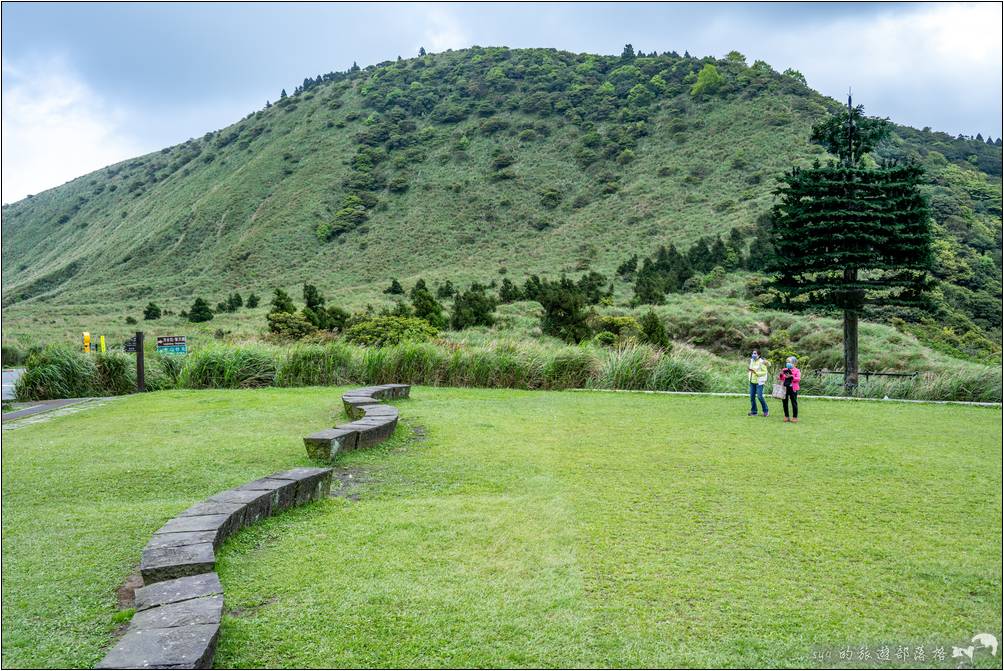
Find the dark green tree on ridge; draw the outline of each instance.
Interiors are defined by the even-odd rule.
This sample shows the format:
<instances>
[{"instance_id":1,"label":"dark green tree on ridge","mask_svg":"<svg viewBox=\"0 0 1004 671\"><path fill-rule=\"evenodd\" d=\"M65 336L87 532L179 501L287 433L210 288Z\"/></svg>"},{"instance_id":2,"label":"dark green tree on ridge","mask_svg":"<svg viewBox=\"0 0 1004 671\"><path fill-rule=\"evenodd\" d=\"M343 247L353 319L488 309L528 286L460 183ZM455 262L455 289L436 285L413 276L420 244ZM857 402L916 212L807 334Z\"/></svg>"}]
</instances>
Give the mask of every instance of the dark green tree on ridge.
<instances>
[{"instance_id":1,"label":"dark green tree on ridge","mask_svg":"<svg viewBox=\"0 0 1004 671\"><path fill-rule=\"evenodd\" d=\"M844 383L849 393L858 385L858 320L866 306L904 306L927 307L925 292L930 288L933 263L931 220L927 202L920 189L925 177L920 165L885 163L876 168L864 167L862 159L890 134L886 120L863 117L861 106L852 107L849 99L847 109L815 126L810 137L840 159L829 165L803 169L795 168L783 175L773 216L773 251L767 261L767 270L774 276L768 286L775 292L778 306L790 310L806 309L839 310L844 314Z\"/></svg>"}]
</instances>

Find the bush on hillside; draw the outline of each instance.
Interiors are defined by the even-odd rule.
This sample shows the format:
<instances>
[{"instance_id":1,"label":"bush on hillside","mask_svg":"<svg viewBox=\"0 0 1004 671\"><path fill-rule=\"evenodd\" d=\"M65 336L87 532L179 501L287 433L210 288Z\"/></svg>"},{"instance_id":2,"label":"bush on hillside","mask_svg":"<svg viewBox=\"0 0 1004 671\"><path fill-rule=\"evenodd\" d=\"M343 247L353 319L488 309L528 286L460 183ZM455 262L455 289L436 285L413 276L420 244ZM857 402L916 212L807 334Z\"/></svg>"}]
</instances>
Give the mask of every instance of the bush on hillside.
<instances>
[{"instance_id":1,"label":"bush on hillside","mask_svg":"<svg viewBox=\"0 0 1004 671\"><path fill-rule=\"evenodd\" d=\"M585 294L573 281L563 276L558 282L542 281L536 300L544 307L544 313L541 319L541 328L544 333L571 343L578 343L592 334L588 322L589 316Z\"/></svg>"},{"instance_id":2,"label":"bush on hillside","mask_svg":"<svg viewBox=\"0 0 1004 671\"><path fill-rule=\"evenodd\" d=\"M456 330L461 330L475 326L492 326L495 320L494 313L496 302L494 298L486 294L484 288L479 285L473 285L467 290L455 295L450 321L451 327Z\"/></svg>"},{"instance_id":3,"label":"bush on hillside","mask_svg":"<svg viewBox=\"0 0 1004 671\"><path fill-rule=\"evenodd\" d=\"M269 331L280 338L292 340L298 340L316 331L316 327L303 315L285 312L270 312L266 317L268 325Z\"/></svg>"},{"instance_id":4,"label":"bush on hillside","mask_svg":"<svg viewBox=\"0 0 1004 671\"><path fill-rule=\"evenodd\" d=\"M397 278L392 278L390 285L383 290L383 293L391 295L403 295L405 292L402 286Z\"/></svg>"},{"instance_id":5,"label":"bush on hillside","mask_svg":"<svg viewBox=\"0 0 1004 671\"><path fill-rule=\"evenodd\" d=\"M151 301L144 309L144 320L157 320L162 316L162 312L161 308Z\"/></svg>"},{"instance_id":6,"label":"bush on hillside","mask_svg":"<svg viewBox=\"0 0 1004 671\"><path fill-rule=\"evenodd\" d=\"M641 334L639 339L644 342L664 350L670 348L671 344L667 331L663 322L653 310L649 310L642 317L640 321Z\"/></svg>"},{"instance_id":7,"label":"bush on hillside","mask_svg":"<svg viewBox=\"0 0 1004 671\"><path fill-rule=\"evenodd\" d=\"M345 339L354 344L366 346L382 347L407 342L423 342L431 339L438 335L439 331L424 320L414 317L386 316L379 316L354 323L345 330Z\"/></svg>"},{"instance_id":8,"label":"bush on hillside","mask_svg":"<svg viewBox=\"0 0 1004 671\"><path fill-rule=\"evenodd\" d=\"M425 321L438 330L446 327L448 321L443 312L443 306L434 298L432 294L425 286L424 281L420 286L418 285L411 291L411 299L414 316Z\"/></svg>"},{"instance_id":9,"label":"bush on hillside","mask_svg":"<svg viewBox=\"0 0 1004 671\"><path fill-rule=\"evenodd\" d=\"M188 312L188 321L195 323L206 322L212 320L214 315L208 304L202 297L196 298Z\"/></svg>"}]
</instances>

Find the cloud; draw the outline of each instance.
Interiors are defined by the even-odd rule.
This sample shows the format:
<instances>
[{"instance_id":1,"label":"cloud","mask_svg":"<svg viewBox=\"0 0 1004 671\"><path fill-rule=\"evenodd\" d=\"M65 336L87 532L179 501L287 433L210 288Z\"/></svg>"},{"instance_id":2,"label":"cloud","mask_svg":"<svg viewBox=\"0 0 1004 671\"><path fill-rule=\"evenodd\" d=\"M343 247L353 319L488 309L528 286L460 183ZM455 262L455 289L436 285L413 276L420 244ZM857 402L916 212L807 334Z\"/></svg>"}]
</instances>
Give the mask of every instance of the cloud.
<instances>
[{"instance_id":1,"label":"cloud","mask_svg":"<svg viewBox=\"0 0 1004 671\"><path fill-rule=\"evenodd\" d=\"M2 156L2 201L11 202L58 185L86 173L140 153L139 144L123 131L129 116L127 111L106 101L77 76L61 57L21 62L3 61Z\"/></svg>"},{"instance_id":2,"label":"cloud","mask_svg":"<svg viewBox=\"0 0 1004 671\"><path fill-rule=\"evenodd\" d=\"M987 123L987 110L997 110L995 116L999 119L1001 92L1002 9L1000 4L933 3L909 9L896 7L884 12L862 16L846 16L789 31L777 31L775 43L763 50L772 52L771 64L796 68L805 74L810 85L839 99L851 85L857 101L864 103L869 113L892 117L893 121L918 126L930 125L950 132L1000 131L999 120L989 128L980 126Z\"/></svg>"},{"instance_id":3,"label":"cloud","mask_svg":"<svg viewBox=\"0 0 1004 671\"><path fill-rule=\"evenodd\" d=\"M423 31L424 47L433 53L470 46L472 42L458 17L440 5L428 5L424 14L423 18L426 25Z\"/></svg>"}]
</instances>

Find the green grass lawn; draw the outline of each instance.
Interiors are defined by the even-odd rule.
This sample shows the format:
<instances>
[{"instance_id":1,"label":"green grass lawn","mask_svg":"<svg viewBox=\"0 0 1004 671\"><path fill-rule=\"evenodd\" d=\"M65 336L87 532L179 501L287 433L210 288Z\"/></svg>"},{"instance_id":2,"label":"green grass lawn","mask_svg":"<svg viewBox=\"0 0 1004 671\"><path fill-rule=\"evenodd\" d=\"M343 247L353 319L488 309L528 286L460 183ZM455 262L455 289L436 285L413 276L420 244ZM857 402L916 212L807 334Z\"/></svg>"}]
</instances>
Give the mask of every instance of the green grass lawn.
<instances>
[{"instance_id":1,"label":"green grass lawn","mask_svg":"<svg viewBox=\"0 0 1004 671\"><path fill-rule=\"evenodd\" d=\"M943 666L956 667L950 650L983 631L1001 637L1001 410L889 403L802 402L802 424L747 417L743 399L621 394L418 388L400 405L406 426L385 446L340 457L337 465L353 474L349 495L282 515L241 533L224 545L219 566L229 608L216 661L219 667L512 666L832 666L841 647L868 645L873 658L889 645L894 666L898 646L925 647L928 665L937 646L948 650ZM88 666L100 659L115 627L116 589L131 571L150 532L196 500L255 477L307 462L299 437L327 424L341 389L167 392L124 398L98 408L3 433L3 649L5 666ZM976 665L1000 665L1000 658L977 650ZM833 655L827 662L814 661L813 652Z\"/></svg>"}]
</instances>

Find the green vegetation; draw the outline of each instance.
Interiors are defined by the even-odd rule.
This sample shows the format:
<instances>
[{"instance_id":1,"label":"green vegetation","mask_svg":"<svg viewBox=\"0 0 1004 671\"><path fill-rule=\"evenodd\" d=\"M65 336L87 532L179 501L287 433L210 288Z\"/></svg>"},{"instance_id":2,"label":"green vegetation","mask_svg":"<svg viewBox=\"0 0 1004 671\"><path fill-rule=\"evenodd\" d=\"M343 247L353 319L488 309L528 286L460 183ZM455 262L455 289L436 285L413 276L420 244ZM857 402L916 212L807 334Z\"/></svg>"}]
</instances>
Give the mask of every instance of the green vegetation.
<instances>
[{"instance_id":1,"label":"green vegetation","mask_svg":"<svg viewBox=\"0 0 1004 671\"><path fill-rule=\"evenodd\" d=\"M1001 580L1001 410L806 400L799 426L746 417L743 399L417 388L401 408L405 425L387 445L338 458L360 484L339 497L270 519L233 537L221 550L219 566L228 608L216 663L218 667L728 666L814 666L812 651L864 645L948 647L960 644L999 625ZM115 594L152 532L173 515L214 492L306 461L300 437L308 428L326 426L343 388L186 392L171 391L119 399L102 407L5 432L3 444L3 658L10 667L89 667L100 659L119 620ZM574 428L589 426L588 441Z\"/></svg>"},{"instance_id":2,"label":"green vegetation","mask_svg":"<svg viewBox=\"0 0 1004 671\"><path fill-rule=\"evenodd\" d=\"M783 175L773 215L771 246L775 249L767 261L767 270L773 274L769 287L777 293L779 306L789 309L835 309L844 312L844 380L848 390L858 385L858 323L866 306L890 306L925 309L929 307L927 293L932 285L930 275L934 263L929 209L920 189L925 180L923 169L915 162L904 164L886 163L879 167L863 166L864 160L890 133L888 121L864 117L862 106L851 109L849 99L847 111L832 117L813 128L812 138L841 161L808 169L795 168Z\"/></svg>"},{"instance_id":3,"label":"green vegetation","mask_svg":"<svg viewBox=\"0 0 1004 671\"><path fill-rule=\"evenodd\" d=\"M214 314L205 299L197 297L188 311L188 321L195 323L210 321L214 318Z\"/></svg>"},{"instance_id":4,"label":"green vegetation","mask_svg":"<svg viewBox=\"0 0 1004 671\"><path fill-rule=\"evenodd\" d=\"M345 338L287 346L265 345L218 345L200 349L185 357L170 355L148 357L146 380L148 389L189 388L195 389L356 384L406 383L445 386L532 389L605 388L670 391L725 392L743 391L745 363L742 359L726 358L686 345L653 343L638 321L630 317L599 318L597 339L572 347L552 338L503 340L489 339L472 330L469 342L424 342L436 334L426 322L415 318L384 316L360 321L349 327ZM19 400L122 394L134 388L135 374L132 358L117 352L100 358L63 346L51 346L28 358L28 370L14 388ZM842 388L838 378L810 373L840 359L838 326L795 322L793 316L778 312L776 337L758 337L753 329L744 334L736 331L744 316L731 323L715 322L711 315L698 316L697 338L737 335L748 348L760 347L775 365L788 353L798 354L803 368L802 393L840 395ZM914 378L869 378L855 392L860 397L1001 402L1001 370L939 358L923 359L919 351L912 363L928 367ZM861 350L865 364L900 355L882 348L883 336L897 338L899 334L874 332L868 338L880 348ZM102 361L113 358L118 363L115 376L102 375ZM837 350L808 349L822 339ZM649 318L645 319L654 340L660 336Z\"/></svg>"},{"instance_id":5,"label":"green vegetation","mask_svg":"<svg viewBox=\"0 0 1004 671\"><path fill-rule=\"evenodd\" d=\"M407 287L423 276L431 287L467 287L505 266L513 283L592 270L611 278L625 259L651 257L661 246L687 250L701 238L751 242L771 204L774 178L793 165L807 167L825 150L806 141L813 126L841 106L807 88L796 70L780 74L761 61L748 66L739 54L718 60L671 53L600 56L548 50L476 47L308 78L289 95L229 127L149 155L116 164L4 208L3 266L5 338L27 335L42 341L76 339L83 329L117 339L130 330L121 317L110 325L107 315L138 315L150 300L175 316L188 311L193 296L212 296L212 306L232 295L298 289L305 277L349 313L388 303L382 291L392 276ZM876 311L866 319L890 324L953 356L999 361L1001 317L1001 148L985 142L894 125L889 144L876 150L877 159L918 159L934 182L925 189L936 221L934 310ZM252 308L217 313L205 330L166 315L156 328L209 337L218 332L257 336L265 327L264 311ZM616 279L612 301L624 307L633 299L630 282ZM721 264L730 279L745 271Z\"/></svg>"},{"instance_id":6,"label":"green vegetation","mask_svg":"<svg viewBox=\"0 0 1004 671\"><path fill-rule=\"evenodd\" d=\"M157 320L162 316L163 312L159 306L152 302L150 302L144 309L144 320Z\"/></svg>"},{"instance_id":7,"label":"green vegetation","mask_svg":"<svg viewBox=\"0 0 1004 671\"><path fill-rule=\"evenodd\" d=\"M430 325L426 320L415 317L389 316L379 316L355 322L347 328L345 335L346 341L358 345L380 347L395 345L405 342L425 342L438 335L438 330Z\"/></svg>"}]
</instances>

